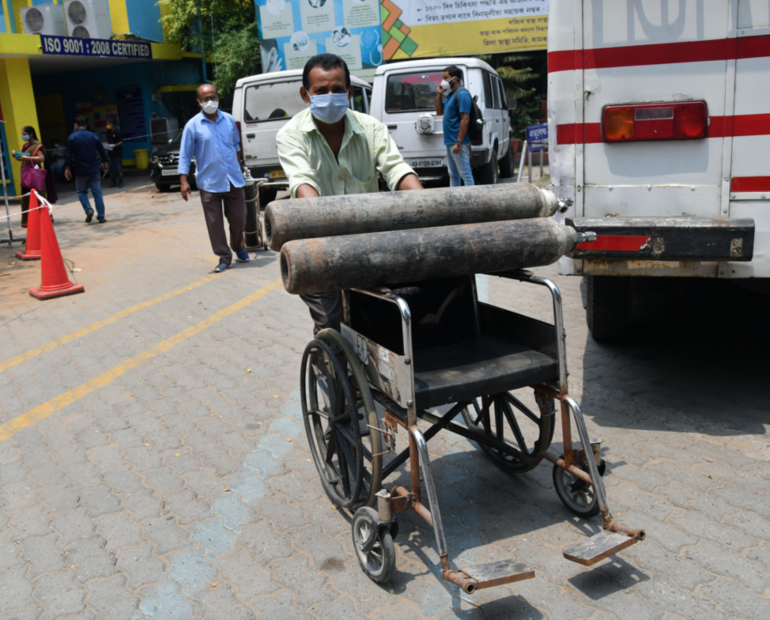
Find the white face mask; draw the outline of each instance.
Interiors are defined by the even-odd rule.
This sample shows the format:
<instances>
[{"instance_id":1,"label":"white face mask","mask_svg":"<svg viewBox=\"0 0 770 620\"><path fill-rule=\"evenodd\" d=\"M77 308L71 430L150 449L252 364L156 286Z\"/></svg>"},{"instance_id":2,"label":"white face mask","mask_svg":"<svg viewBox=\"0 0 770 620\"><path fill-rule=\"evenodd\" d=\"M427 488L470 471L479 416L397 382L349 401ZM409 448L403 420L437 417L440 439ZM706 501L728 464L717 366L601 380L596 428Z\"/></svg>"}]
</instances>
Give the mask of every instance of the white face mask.
<instances>
[{"instance_id":1,"label":"white face mask","mask_svg":"<svg viewBox=\"0 0 770 620\"><path fill-rule=\"evenodd\" d=\"M213 114L217 111L218 107L218 101L207 101L202 103L201 102L201 107L204 113L209 114Z\"/></svg>"},{"instance_id":2,"label":"white face mask","mask_svg":"<svg viewBox=\"0 0 770 620\"><path fill-rule=\"evenodd\" d=\"M348 93L334 93L331 94L311 96L310 98L312 115L318 120L327 124L334 124L342 120L349 108L349 102Z\"/></svg>"}]
</instances>

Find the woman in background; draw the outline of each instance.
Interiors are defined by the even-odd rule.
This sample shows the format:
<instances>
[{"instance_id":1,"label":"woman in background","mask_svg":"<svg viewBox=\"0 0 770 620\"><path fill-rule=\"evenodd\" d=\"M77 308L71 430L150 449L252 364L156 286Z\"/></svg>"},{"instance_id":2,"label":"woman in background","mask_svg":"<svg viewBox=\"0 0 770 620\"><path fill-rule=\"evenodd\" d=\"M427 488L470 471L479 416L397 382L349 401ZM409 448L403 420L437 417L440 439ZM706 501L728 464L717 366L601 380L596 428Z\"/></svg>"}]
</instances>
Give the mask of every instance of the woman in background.
<instances>
[{"instance_id":1,"label":"woman in background","mask_svg":"<svg viewBox=\"0 0 770 620\"><path fill-rule=\"evenodd\" d=\"M21 161L22 166L38 166L48 171L46 175L46 198L52 204L56 202L58 198L52 173L45 148L38 138L35 129L31 126L25 126L22 130L22 139L25 143L21 152L13 151L12 154L17 160ZM29 204L29 196L22 197L22 217L21 226L26 228L27 224ZM29 194L30 189L22 186L21 191L22 194Z\"/></svg>"}]
</instances>

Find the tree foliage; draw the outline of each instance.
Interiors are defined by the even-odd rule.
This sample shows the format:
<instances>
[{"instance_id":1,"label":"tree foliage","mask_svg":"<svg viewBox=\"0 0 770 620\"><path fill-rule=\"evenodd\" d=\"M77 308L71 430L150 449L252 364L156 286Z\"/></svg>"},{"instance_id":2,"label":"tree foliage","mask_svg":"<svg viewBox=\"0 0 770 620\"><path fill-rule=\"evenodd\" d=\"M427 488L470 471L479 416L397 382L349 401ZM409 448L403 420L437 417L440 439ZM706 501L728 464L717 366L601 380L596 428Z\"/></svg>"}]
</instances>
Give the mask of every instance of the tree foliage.
<instances>
[{"instance_id":1,"label":"tree foliage","mask_svg":"<svg viewBox=\"0 0 770 620\"><path fill-rule=\"evenodd\" d=\"M524 139L527 127L539 122L541 114L541 102L535 87L530 87L532 82L540 78L540 74L533 71L532 67L527 66L531 63L542 66L543 60L532 54L521 53L484 55L477 56L495 68L503 83L507 101L516 100L518 104L516 110L511 113L512 131L513 138Z\"/></svg>"},{"instance_id":2,"label":"tree foliage","mask_svg":"<svg viewBox=\"0 0 770 620\"><path fill-rule=\"evenodd\" d=\"M215 84L219 92L228 95L234 90L236 82L239 78L260 73L261 69L260 49L257 23L255 22L247 26L224 33L215 44L212 58L215 65Z\"/></svg>"},{"instance_id":3,"label":"tree foliage","mask_svg":"<svg viewBox=\"0 0 770 620\"><path fill-rule=\"evenodd\" d=\"M254 0L159 0L162 12L162 22L167 41L171 43L179 43L185 51L205 52L214 64L214 81L220 93L226 96L232 91L238 78L260 72L259 43Z\"/></svg>"}]
</instances>

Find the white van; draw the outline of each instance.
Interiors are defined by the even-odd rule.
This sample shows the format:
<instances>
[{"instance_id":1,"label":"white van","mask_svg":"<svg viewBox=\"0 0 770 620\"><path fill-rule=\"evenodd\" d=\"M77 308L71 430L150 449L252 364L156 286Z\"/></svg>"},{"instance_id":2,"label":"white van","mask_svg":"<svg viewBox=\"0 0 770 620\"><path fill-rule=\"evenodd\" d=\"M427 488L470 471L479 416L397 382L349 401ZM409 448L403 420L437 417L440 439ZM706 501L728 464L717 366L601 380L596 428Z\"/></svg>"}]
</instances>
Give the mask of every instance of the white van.
<instances>
[{"instance_id":1,"label":"white van","mask_svg":"<svg viewBox=\"0 0 770 620\"><path fill-rule=\"evenodd\" d=\"M277 191L288 189L288 182L280 165L276 143L277 133L293 116L307 107L299 93L302 82L302 70L289 70L246 77L238 80L234 93L232 114L239 128L245 165L250 169L253 178L267 180L259 186L260 205L264 207L274 199ZM350 108L363 113L369 113L372 87L366 82L351 75L354 96Z\"/></svg>"},{"instance_id":2,"label":"white van","mask_svg":"<svg viewBox=\"0 0 770 620\"><path fill-rule=\"evenodd\" d=\"M401 153L423 181L446 181L448 177L445 146L443 140L443 117L436 116L435 105L437 88L442 79L444 68L455 64L463 73L463 85L476 100L484 118L483 143L472 147L472 163L477 184L496 184L498 176L511 177L514 172L514 161L510 122L503 84L495 70L487 63L476 58L456 58L432 59L400 62L381 66L376 70L372 101L372 115L386 124Z\"/></svg>"}]
</instances>

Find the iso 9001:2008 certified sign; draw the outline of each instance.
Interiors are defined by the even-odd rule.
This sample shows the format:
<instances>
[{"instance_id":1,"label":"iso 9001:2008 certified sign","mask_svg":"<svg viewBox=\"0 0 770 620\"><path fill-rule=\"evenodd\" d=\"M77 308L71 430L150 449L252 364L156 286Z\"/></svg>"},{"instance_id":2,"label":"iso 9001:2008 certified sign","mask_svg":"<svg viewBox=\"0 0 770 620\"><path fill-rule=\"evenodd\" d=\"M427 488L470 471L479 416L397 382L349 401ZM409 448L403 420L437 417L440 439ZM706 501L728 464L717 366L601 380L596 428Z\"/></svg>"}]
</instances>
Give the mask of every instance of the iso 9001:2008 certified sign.
<instances>
[{"instance_id":1,"label":"iso 9001:2008 certified sign","mask_svg":"<svg viewBox=\"0 0 770 620\"><path fill-rule=\"evenodd\" d=\"M152 60L152 48L150 42L142 42L94 39L41 35L41 46L44 55L67 55L90 56L122 58L140 60Z\"/></svg>"}]
</instances>

